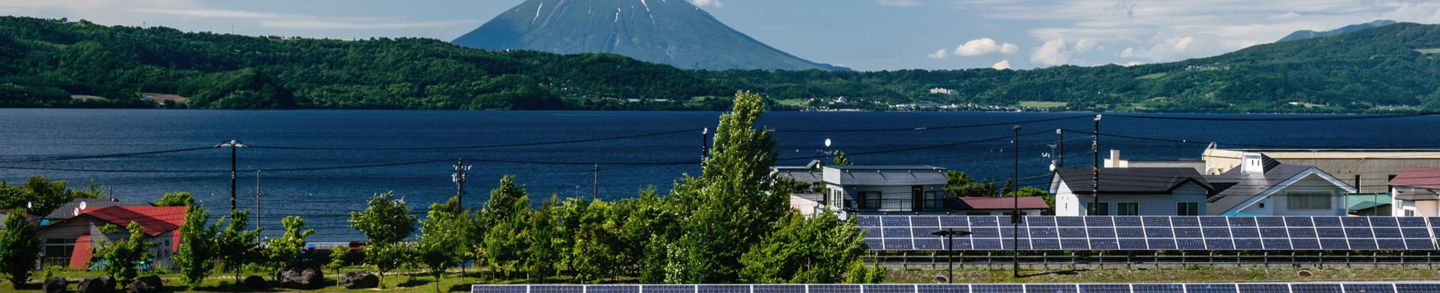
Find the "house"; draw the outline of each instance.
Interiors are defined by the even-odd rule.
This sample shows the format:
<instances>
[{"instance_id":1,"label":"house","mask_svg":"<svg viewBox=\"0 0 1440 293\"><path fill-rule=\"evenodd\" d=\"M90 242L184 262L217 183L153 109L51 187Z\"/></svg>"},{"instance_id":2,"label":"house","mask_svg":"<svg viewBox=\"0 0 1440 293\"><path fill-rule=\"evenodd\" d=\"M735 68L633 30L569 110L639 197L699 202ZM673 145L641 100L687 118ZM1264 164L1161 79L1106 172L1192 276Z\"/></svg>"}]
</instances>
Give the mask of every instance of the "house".
<instances>
[{"instance_id":1,"label":"house","mask_svg":"<svg viewBox=\"0 0 1440 293\"><path fill-rule=\"evenodd\" d=\"M111 206L91 207L87 206L72 217L43 227L38 231L44 243L42 260L45 265L58 265L76 269L86 269L90 266L92 254L91 248L101 245L102 241L115 241L129 236L125 234L105 234L101 232L101 226L112 225L124 227L131 222L139 223L143 229L145 240L156 244L150 252L153 256L153 261L149 264L155 267L171 269L175 267L171 258L178 250L181 235L178 229L185 224L185 207L121 206Z\"/></svg>"},{"instance_id":2,"label":"house","mask_svg":"<svg viewBox=\"0 0 1440 293\"><path fill-rule=\"evenodd\" d=\"M1392 205L1390 214L1398 216L1412 216L1435 217L1440 216L1440 169L1411 167L1403 170L1387 183L1391 186Z\"/></svg>"},{"instance_id":3,"label":"house","mask_svg":"<svg viewBox=\"0 0 1440 293\"><path fill-rule=\"evenodd\" d=\"M1258 153L1246 153L1242 165L1221 174L1205 177L1219 192L1208 199L1208 214L1232 216L1346 216L1349 212L1346 195L1357 192L1354 187L1313 166L1285 164Z\"/></svg>"},{"instance_id":4,"label":"house","mask_svg":"<svg viewBox=\"0 0 1440 293\"><path fill-rule=\"evenodd\" d=\"M1103 168L1098 174L1100 201L1095 215L1204 215L1208 211L1205 204L1207 197L1215 193L1215 188L1194 168L1180 167L1176 168ZM1095 176L1091 168L1056 168L1050 184L1049 192L1055 196L1055 215L1060 216L1086 216L1094 205L1095 185Z\"/></svg>"},{"instance_id":5,"label":"house","mask_svg":"<svg viewBox=\"0 0 1440 293\"><path fill-rule=\"evenodd\" d=\"M154 205L148 202L127 202L119 201L113 198L80 198L65 204L48 214L42 217L41 224L43 226L63 221L69 219L78 215L80 210L82 210L82 206L87 209L93 209L102 207L117 206L150 207Z\"/></svg>"},{"instance_id":6,"label":"house","mask_svg":"<svg viewBox=\"0 0 1440 293\"><path fill-rule=\"evenodd\" d=\"M972 215L1009 215L1013 213L1018 202L1019 209L1022 215L1031 216L1041 215L1045 210L1050 208L1043 198L1039 197L1030 196L1026 197L969 197L947 198L945 202L946 208L955 214Z\"/></svg>"},{"instance_id":7,"label":"house","mask_svg":"<svg viewBox=\"0 0 1440 293\"><path fill-rule=\"evenodd\" d=\"M1314 166L1325 172L1358 188L1360 193L1391 193L1388 181L1396 176L1403 170L1410 167L1433 168L1440 168L1440 150L1432 149L1220 149L1213 145L1204 151L1202 157L1207 169L1206 175L1218 175L1229 171L1241 165L1243 158L1248 154L1260 154L1284 164Z\"/></svg>"}]
</instances>

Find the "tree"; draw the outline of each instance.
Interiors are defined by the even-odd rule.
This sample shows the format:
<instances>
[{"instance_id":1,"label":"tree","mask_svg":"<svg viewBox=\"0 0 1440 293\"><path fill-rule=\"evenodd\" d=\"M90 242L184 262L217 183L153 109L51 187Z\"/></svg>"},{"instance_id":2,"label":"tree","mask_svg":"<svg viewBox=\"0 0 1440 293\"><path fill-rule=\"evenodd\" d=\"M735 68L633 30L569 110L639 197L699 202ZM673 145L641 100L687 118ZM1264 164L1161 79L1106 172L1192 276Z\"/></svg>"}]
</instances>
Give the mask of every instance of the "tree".
<instances>
[{"instance_id":1,"label":"tree","mask_svg":"<svg viewBox=\"0 0 1440 293\"><path fill-rule=\"evenodd\" d=\"M361 212L350 212L351 217L348 222L350 226L363 233L371 243L393 243L401 241L410 236L414 231L414 225L418 217L410 214L412 210L401 200L393 200L393 191L375 195L368 201L369 207Z\"/></svg>"},{"instance_id":2,"label":"tree","mask_svg":"<svg viewBox=\"0 0 1440 293\"><path fill-rule=\"evenodd\" d=\"M267 244L263 250L270 267L276 269L275 279L278 279L278 268L289 266L299 262L301 254L306 247L306 238L316 232L312 229L304 229L304 219L298 216L288 216L282 219L282 225L285 230L280 237L267 239Z\"/></svg>"},{"instance_id":3,"label":"tree","mask_svg":"<svg viewBox=\"0 0 1440 293\"><path fill-rule=\"evenodd\" d=\"M28 281L31 271L34 267L39 256L42 243L38 233L27 217L27 209L14 209L9 211L4 220L4 230L0 232L0 273L4 273L14 289L18 289Z\"/></svg>"},{"instance_id":4,"label":"tree","mask_svg":"<svg viewBox=\"0 0 1440 293\"><path fill-rule=\"evenodd\" d=\"M94 248L94 258L101 263L105 271L123 287L128 285L138 274L139 266L154 256L149 251L157 244L144 240L143 226L133 221L125 228L128 232L128 237L117 241L103 241L98 248Z\"/></svg>"},{"instance_id":5,"label":"tree","mask_svg":"<svg viewBox=\"0 0 1440 293\"><path fill-rule=\"evenodd\" d=\"M957 171L949 171L947 174L947 184L944 188L947 194L953 197L994 197L996 193L996 184L993 182L981 182L973 179L963 172Z\"/></svg>"},{"instance_id":6,"label":"tree","mask_svg":"<svg viewBox=\"0 0 1440 293\"><path fill-rule=\"evenodd\" d=\"M1055 209L1055 199L1045 190L1033 187L1023 187L1017 192L1006 193L1006 197L1018 196L1016 194L1021 197L1029 197L1036 196L1040 197L1045 201L1048 208L1042 212L1042 215L1054 215Z\"/></svg>"},{"instance_id":7,"label":"tree","mask_svg":"<svg viewBox=\"0 0 1440 293\"><path fill-rule=\"evenodd\" d=\"M372 243L368 245L363 249L367 263L374 266L379 273L380 285L384 289L384 280L385 274L401 266L409 260L406 244L401 242L392 242L388 243Z\"/></svg>"},{"instance_id":8,"label":"tree","mask_svg":"<svg viewBox=\"0 0 1440 293\"><path fill-rule=\"evenodd\" d=\"M435 278L436 290L440 290L439 284L444 273L455 264L457 259L466 252L468 246L466 242L470 238L468 234L469 213L452 214L444 204L432 204L425 220L421 222L421 235L415 247L417 256L421 263L427 266L431 275Z\"/></svg>"},{"instance_id":9,"label":"tree","mask_svg":"<svg viewBox=\"0 0 1440 293\"><path fill-rule=\"evenodd\" d=\"M500 180L500 185L491 191L490 197L482 209L476 224L484 236L477 250L479 256L490 269L492 273L498 273L503 276L524 267L524 249L529 243L528 229L530 212L528 195L524 187L514 183L514 176L505 176Z\"/></svg>"},{"instance_id":10,"label":"tree","mask_svg":"<svg viewBox=\"0 0 1440 293\"><path fill-rule=\"evenodd\" d=\"M215 261L219 253L216 237L219 229L219 221L212 226L207 226L209 212L201 205L192 205L186 209L185 224L181 226L181 241L179 245L178 252L173 258L175 263L180 269L182 280L192 290L196 289L213 270Z\"/></svg>"},{"instance_id":11,"label":"tree","mask_svg":"<svg viewBox=\"0 0 1440 293\"><path fill-rule=\"evenodd\" d=\"M847 158L846 154L842 151L836 150L833 156L833 164L836 166L850 166L854 164Z\"/></svg>"},{"instance_id":12,"label":"tree","mask_svg":"<svg viewBox=\"0 0 1440 293\"><path fill-rule=\"evenodd\" d=\"M862 255L868 249L863 242L864 238L863 231L857 228L853 221L840 220L834 213L827 211L810 219L793 211L774 223L776 229L741 257L741 261L745 266L741 273L741 281L753 283L836 283L848 280L846 275L858 263L863 267Z\"/></svg>"},{"instance_id":13,"label":"tree","mask_svg":"<svg viewBox=\"0 0 1440 293\"><path fill-rule=\"evenodd\" d=\"M255 230L247 230L248 216L248 210L237 210L232 212L229 221L225 229L221 231L216 239L217 250L225 253L219 254L219 258L222 262L222 268L233 273L236 283L240 282L240 270L245 264L253 262L259 254L258 237L263 228L258 226ZM227 219L223 218L216 221L217 226Z\"/></svg>"},{"instance_id":14,"label":"tree","mask_svg":"<svg viewBox=\"0 0 1440 293\"><path fill-rule=\"evenodd\" d=\"M349 250L345 245L338 244L331 249L329 257L330 259L326 266L334 271L337 276L340 275L340 270L347 262L347 258L349 254Z\"/></svg>"},{"instance_id":15,"label":"tree","mask_svg":"<svg viewBox=\"0 0 1440 293\"><path fill-rule=\"evenodd\" d=\"M561 256L565 248L559 245L570 239L560 232L557 226L557 217L554 205L558 198L552 194L552 198L543 202L539 209L535 210L531 217L528 236L530 245L526 249L529 264L526 268L527 273L541 282L548 276L554 274L557 269L557 264L563 262Z\"/></svg>"},{"instance_id":16,"label":"tree","mask_svg":"<svg viewBox=\"0 0 1440 293\"><path fill-rule=\"evenodd\" d=\"M674 190L672 196L689 216L681 220L684 233L671 251L684 255L682 259L669 259L677 270L665 281L673 283L723 283L737 281L742 265L739 261L741 255L773 229L772 222L786 214L788 207L785 201L789 191L778 187L769 174L777 156L773 131L753 128L754 124L765 111L761 95L745 92L736 93L733 111L721 116L709 157L705 160L701 177L685 177L680 185Z\"/></svg>"},{"instance_id":17,"label":"tree","mask_svg":"<svg viewBox=\"0 0 1440 293\"><path fill-rule=\"evenodd\" d=\"M164 195L154 203L157 206L171 207L178 206L189 206L193 204L193 197L191 193L187 192L171 192Z\"/></svg>"},{"instance_id":18,"label":"tree","mask_svg":"<svg viewBox=\"0 0 1440 293\"><path fill-rule=\"evenodd\" d=\"M41 176L32 176L23 185L11 186L0 183L0 209L16 209L23 208L38 215L45 215L76 199L83 198L98 198L104 194L105 189L101 186L92 182L86 190L67 189L67 181L53 181Z\"/></svg>"}]
</instances>

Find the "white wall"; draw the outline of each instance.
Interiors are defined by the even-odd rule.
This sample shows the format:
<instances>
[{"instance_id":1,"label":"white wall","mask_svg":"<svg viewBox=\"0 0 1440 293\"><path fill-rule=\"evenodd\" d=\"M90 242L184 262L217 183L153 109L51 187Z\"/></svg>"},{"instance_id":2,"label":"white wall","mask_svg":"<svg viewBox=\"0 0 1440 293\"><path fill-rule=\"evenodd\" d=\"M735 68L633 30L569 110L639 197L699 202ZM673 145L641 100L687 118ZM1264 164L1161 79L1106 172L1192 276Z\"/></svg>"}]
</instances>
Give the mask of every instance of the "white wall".
<instances>
[{"instance_id":1,"label":"white wall","mask_svg":"<svg viewBox=\"0 0 1440 293\"><path fill-rule=\"evenodd\" d=\"M1172 194L1109 194L1101 193L1100 199L1101 203L1108 206L1110 215L1115 215L1119 211L1117 203L1122 202L1133 202L1138 203L1140 215L1176 215L1177 202L1197 202L1199 215L1206 215L1207 209L1206 204L1207 191L1194 183L1189 183L1175 189ZM1091 195L1075 194L1061 181L1056 194L1056 216L1082 216L1086 214L1086 203L1092 203L1094 199Z\"/></svg>"},{"instance_id":2,"label":"white wall","mask_svg":"<svg viewBox=\"0 0 1440 293\"><path fill-rule=\"evenodd\" d=\"M833 184L828 184L829 190L839 190L843 192L845 204L852 206L858 209L860 204L858 197L860 192L881 192L881 207L878 209L868 208L860 210L865 211L898 212L906 212L913 211L913 203L912 186L844 186ZM931 185L923 187L924 192L935 192L937 196L944 198L944 194L943 185Z\"/></svg>"},{"instance_id":3,"label":"white wall","mask_svg":"<svg viewBox=\"0 0 1440 293\"><path fill-rule=\"evenodd\" d=\"M1347 216L1348 208L1345 204L1345 190L1315 174L1310 174L1305 177L1259 201L1241 210L1241 212L1258 215L1291 216ZM1331 194L1331 209L1314 210L1310 209L1293 209L1288 206L1287 194L1294 192L1327 192ZM1265 203L1265 208L1260 208L1259 202Z\"/></svg>"}]
</instances>

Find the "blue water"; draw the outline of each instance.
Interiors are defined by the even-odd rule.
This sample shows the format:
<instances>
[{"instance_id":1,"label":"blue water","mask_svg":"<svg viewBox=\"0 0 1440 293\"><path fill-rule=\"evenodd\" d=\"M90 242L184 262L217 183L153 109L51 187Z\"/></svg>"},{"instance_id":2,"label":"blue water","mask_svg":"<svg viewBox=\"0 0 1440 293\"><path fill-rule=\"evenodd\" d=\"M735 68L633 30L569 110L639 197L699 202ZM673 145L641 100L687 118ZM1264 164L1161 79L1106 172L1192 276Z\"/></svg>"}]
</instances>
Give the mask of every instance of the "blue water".
<instances>
[{"instance_id":1,"label":"blue water","mask_svg":"<svg viewBox=\"0 0 1440 293\"><path fill-rule=\"evenodd\" d=\"M35 174L69 181L78 188L93 180L112 189L115 196L125 200L154 200L169 191L193 192L208 208L218 211L229 208L229 151L219 149L131 157L43 162L3 162L28 157L122 153L210 146L233 139L259 146L383 148L489 145L585 139L715 127L719 112L490 112L468 111L217 111L53 109L0 109L0 167L30 167L87 171L0 170L0 179L16 184ZM377 151L293 150L249 148L239 150L238 169L274 169L362 165L456 159L546 162L696 162L682 165L600 166L599 197L606 199L630 197L648 185L667 191L682 174L699 174L701 134L694 131L679 134L575 144L469 150ZM313 240L332 241L361 239L361 235L345 226L349 211L364 209L366 199L375 193L393 190L421 214L429 205L455 195L450 161L423 164L360 169L262 173L262 221L269 236L278 233L279 215L301 215L318 232ZM832 149L861 153L931 146L1013 135L1010 125L963 129L881 132L785 132L806 129L877 129L996 123L1078 116L1073 113L983 113L771 112L759 123L776 130L782 159L818 156L827 137L833 141ZM1102 133L1223 143L1289 146L1363 147L1440 146L1440 116L1341 121L1257 122L1143 120L1110 115L1102 121ZM551 195L591 197L595 166L474 162L464 205L478 208L502 175L515 175L536 202ZM1009 138L970 144L850 157L858 164L928 164L968 172L974 177L1002 179L1011 177L1013 154ZM1091 118L1025 124L1023 132L1047 132L1020 138L1021 176L1025 185L1044 186L1050 158L1042 157L1057 140L1053 129L1094 130ZM1206 144L1165 142L1101 137L1101 151L1117 148L1129 159L1199 159ZM1091 164L1090 136L1067 132L1065 151L1070 166ZM240 173L238 183L239 207L255 207L255 173ZM1324 117L1287 115L1167 115L1191 117ZM198 171L181 173L123 173L98 170ZM790 159L781 164L803 164L810 159Z\"/></svg>"}]
</instances>

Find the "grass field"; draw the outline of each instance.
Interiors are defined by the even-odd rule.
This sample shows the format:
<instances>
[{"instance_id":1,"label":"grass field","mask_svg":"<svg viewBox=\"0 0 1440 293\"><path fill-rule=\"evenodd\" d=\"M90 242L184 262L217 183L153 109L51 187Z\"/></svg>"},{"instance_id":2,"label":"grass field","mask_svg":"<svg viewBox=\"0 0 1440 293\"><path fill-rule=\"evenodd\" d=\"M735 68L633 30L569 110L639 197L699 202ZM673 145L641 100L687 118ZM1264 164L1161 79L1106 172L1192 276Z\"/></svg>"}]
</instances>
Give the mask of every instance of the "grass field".
<instances>
[{"instance_id":1,"label":"grass field","mask_svg":"<svg viewBox=\"0 0 1440 293\"><path fill-rule=\"evenodd\" d=\"M1420 281L1440 279L1440 270L1419 268L1332 268L1314 269L1248 267L1244 268L1196 266L1184 268L1112 268L1093 270L1080 269L1022 270L1022 278L1014 278L1009 269L957 269L955 283L1122 283L1283 282L1372 281ZM362 291L416 293L439 292L468 292L471 284L484 283L526 283L530 280L514 279L498 281L484 279L481 273L470 272L463 280L458 273L448 274L437 283L431 276L417 273L389 274L385 277L386 289L368 289ZM167 292L256 292L252 289L233 285L234 281L231 275L210 276L197 291L189 291L181 286L179 276L173 273L161 274ZM946 270L892 269L887 276L885 283L932 283L935 276L945 274ZM327 287L311 290L295 290L276 288L261 292L338 292L357 291L343 288L335 283L337 278L333 271L326 270ZM72 280L70 287L72 291L78 278L99 275L99 272L62 271L55 274ZM19 292L42 292L37 279ZM569 278L546 278L545 283L567 283ZM9 283L0 283L0 292L11 292ZM634 283L633 279L622 279L620 283ZM1302 277L1300 271L1310 272L1310 276Z\"/></svg>"},{"instance_id":2,"label":"grass field","mask_svg":"<svg viewBox=\"0 0 1440 293\"><path fill-rule=\"evenodd\" d=\"M1059 102L1037 101L1021 101L1018 106L1029 108L1051 108L1064 107L1069 104L1066 102Z\"/></svg>"}]
</instances>

